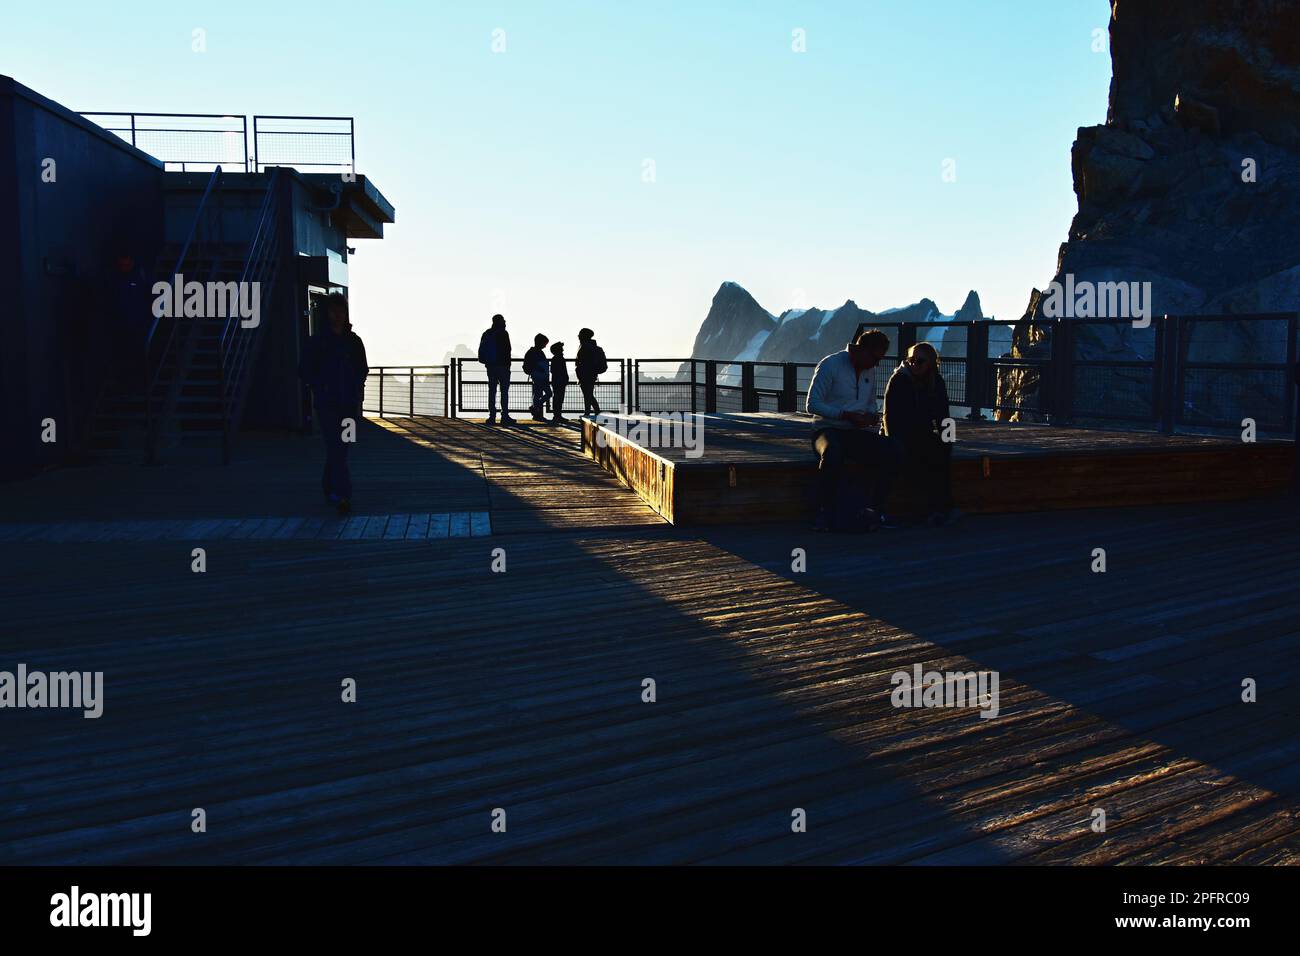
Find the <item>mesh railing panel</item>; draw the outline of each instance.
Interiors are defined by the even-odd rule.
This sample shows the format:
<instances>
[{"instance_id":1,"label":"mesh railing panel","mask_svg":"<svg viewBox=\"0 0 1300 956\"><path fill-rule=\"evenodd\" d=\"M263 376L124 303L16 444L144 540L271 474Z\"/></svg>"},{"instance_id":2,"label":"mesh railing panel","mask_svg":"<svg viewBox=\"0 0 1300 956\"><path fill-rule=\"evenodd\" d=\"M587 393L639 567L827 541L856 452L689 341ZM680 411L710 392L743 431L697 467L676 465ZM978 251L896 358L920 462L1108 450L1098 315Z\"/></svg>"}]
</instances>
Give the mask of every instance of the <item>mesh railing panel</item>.
<instances>
[{"instance_id":1,"label":"mesh railing panel","mask_svg":"<svg viewBox=\"0 0 1300 956\"><path fill-rule=\"evenodd\" d=\"M181 171L210 171L218 165L229 171L247 171L248 147L244 117L188 115L83 113L85 118L101 126L164 163L166 169Z\"/></svg>"},{"instance_id":2,"label":"mesh railing panel","mask_svg":"<svg viewBox=\"0 0 1300 956\"><path fill-rule=\"evenodd\" d=\"M1290 431L1291 379L1287 370L1204 368L1188 368L1184 370L1180 421L1186 425L1203 427L1240 428L1244 419L1253 419L1258 429L1268 431Z\"/></svg>"},{"instance_id":3,"label":"mesh railing panel","mask_svg":"<svg viewBox=\"0 0 1300 956\"><path fill-rule=\"evenodd\" d=\"M1087 364L1074 366L1072 385L1073 414L1075 418L1109 421L1131 421L1155 424L1158 417L1155 393L1155 373L1154 366Z\"/></svg>"},{"instance_id":4,"label":"mesh railing panel","mask_svg":"<svg viewBox=\"0 0 1300 956\"><path fill-rule=\"evenodd\" d=\"M489 387L484 366L476 362L465 361L459 367L457 408L461 411L473 413L487 413L489 409ZM622 372L625 365L621 359L607 358L608 369L596 383L593 394L603 411L618 412L626 402ZM512 363L508 389L508 411L513 415L521 412L526 413L532 402L532 382L522 371L522 359ZM581 413L584 409L584 398L570 359L569 365L570 379L565 394L563 411ZM498 394L498 411L502 403Z\"/></svg>"},{"instance_id":5,"label":"mesh railing panel","mask_svg":"<svg viewBox=\"0 0 1300 956\"><path fill-rule=\"evenodd\" d=\"M347 118L291 117L273 117L255 116L253 130L254 148L258 171L270 166L291 166L301 171L340 172L354 167L354 141L352 120Z\"/></svg>"},{"instance_id":6,"label":"mesh railing panel","mask_svg":"<svg viewBox=\"0 0 1300 956\"><path fill-rule=\"evenodd\" d=\"M384 369L382 375L376 368L366 379L363 398L363 412L395 417L410 416L433 416L444 417L448 415L447 398L448 375L445 366L408 369Z\"/></svg>"}]
</instances>

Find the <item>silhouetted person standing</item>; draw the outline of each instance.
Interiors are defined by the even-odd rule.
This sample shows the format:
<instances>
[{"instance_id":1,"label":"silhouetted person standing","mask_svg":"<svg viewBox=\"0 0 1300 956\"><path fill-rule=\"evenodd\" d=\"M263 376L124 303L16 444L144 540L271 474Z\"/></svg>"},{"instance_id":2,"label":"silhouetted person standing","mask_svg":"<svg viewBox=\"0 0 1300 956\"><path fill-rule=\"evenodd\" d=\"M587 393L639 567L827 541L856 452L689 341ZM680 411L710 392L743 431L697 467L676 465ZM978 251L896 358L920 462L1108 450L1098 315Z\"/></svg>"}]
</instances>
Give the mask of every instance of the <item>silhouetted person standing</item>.
<instances>
[{"instance_id":1,"label":"silhouetted person standing","mask_svg":"<svg viewBox=\"0 0 1300 956\"><path fill-rule=\"evenodd\" d=\"M535 420L545 422L545 403L549 400L551 392L550 385L549 363L544 350L549 338L540 333L535 336L534 346L526 351L523 362L523 371L529 376L532 386L532 403L529 409Z\"/></svg>"},{"instance_id":2,"label":"silhouetted person standing","mask_svg":"<svg viewBox=\"0 0 1300 956\"><path fill-rule=\"evenodd\" d=\"M579 349L575 359L575 371L584 399L584 414L600 415L601 410L594 391L598 376L607 370L607 361L604 351L599 347L594 338L594 332L588 328L583 328L578 332Z\"/></svg>"},{"instance_id":3,"label":"silhouetted person standing","mask_svg":"<svg viewBox=\"0 0 1300 956\"><path fill-rule=\"evenodd\" d=\"M497 419L496 396L499 387L501 400L501 425L513 424L514 420L508 415L508 398L511 364L511 345L504 316L497 314L492 317L491 326L481 337L477 358L485 367L488 379L489 399L489 413L487 424L495 424Z\"/></svg>"},{"instance_id":4,"label":"silhouetted person standing","mask_svg":"<svg viewBox=\"0 0 1300 956\"><path fill-rule=\"evenodd\" d=\"M342 513L350 512L353 490L347 461L348 445L354 441L361 414L362 395L368 371L367 358L362 340L351 329L347 298L340 293L333 293L326 300L326 324L308 340L299 365L299 375L312 391L316 414L326 449L326 457L322 480L322 489L328 500Z\"/></svg>"},{"instance_id":5,"label":"silhouetted person standing","mask_svg":"<svg viewBox=\"0 0 1300 956\"><path fill-rule=\"evenodd\" d=\"M563 421L563 412L565 396L569 379L566 359L564 355L564 342L555 342L551 347L550 373L553 392L553 421Z\"/></svg>"}]
</instances>

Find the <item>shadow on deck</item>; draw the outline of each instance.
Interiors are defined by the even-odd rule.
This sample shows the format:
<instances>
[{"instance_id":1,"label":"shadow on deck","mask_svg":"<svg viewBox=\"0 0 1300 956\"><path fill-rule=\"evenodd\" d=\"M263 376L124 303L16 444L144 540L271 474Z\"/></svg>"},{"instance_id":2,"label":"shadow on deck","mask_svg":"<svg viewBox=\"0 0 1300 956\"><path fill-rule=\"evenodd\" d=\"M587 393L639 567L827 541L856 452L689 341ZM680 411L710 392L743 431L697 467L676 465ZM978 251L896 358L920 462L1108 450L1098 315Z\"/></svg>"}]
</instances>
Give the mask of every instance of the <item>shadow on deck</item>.
<instances>
[{"instance_id":1,"label":"shadow on deck","mask_svg":"<svg viewBox=\"0 0 1300 956\"><path fill-rule=\"evenodd\" d=\"M0 724L7 774L0 796L0 861L96 863L807 862L1293 862L1300 859L1296 690L1300 511L1289 501L973 518L947 531L816 538L791 525L692 533L668 527L578 452L576 430L542 426L507 431L447 420L396 420L367 427L355 456L360 516L366 520L461 509L490 511L493 538L321 540L321 535L230 536L206 541L208 571L192 573L187 523L217 516L313 520L319 446L292 438L227 469L163 469L111 486L93 469L43 477L9 495L0 527L9 653L0 669L104 670L104 717L54 710L4 711ZM919 663L927 669L998 669L1002 713L985 721L972 709L895 710L890 674ZM84 539L71 526L163 521L180 536ZM1244 677L1259 681L1259 704L1240 703ZM208 833L190 832L192 808L207 810ZM1094 547L1107 548L1108 572L1090 572ZM507 810L507 833L489 831L491 810ZM357 680L357 703L340 702L342 679ZM62 532L13 534L16 519ZM807 811L807 833L790 831L794 808ZM1104 835L1089 828L1096 808L1108 814ZM644 679L655 680L657 702L642 702ZM505 573L492 572L493 548L504 549ZM808 570L791 569L798 547Z\"/></svg>"}]
</instances>

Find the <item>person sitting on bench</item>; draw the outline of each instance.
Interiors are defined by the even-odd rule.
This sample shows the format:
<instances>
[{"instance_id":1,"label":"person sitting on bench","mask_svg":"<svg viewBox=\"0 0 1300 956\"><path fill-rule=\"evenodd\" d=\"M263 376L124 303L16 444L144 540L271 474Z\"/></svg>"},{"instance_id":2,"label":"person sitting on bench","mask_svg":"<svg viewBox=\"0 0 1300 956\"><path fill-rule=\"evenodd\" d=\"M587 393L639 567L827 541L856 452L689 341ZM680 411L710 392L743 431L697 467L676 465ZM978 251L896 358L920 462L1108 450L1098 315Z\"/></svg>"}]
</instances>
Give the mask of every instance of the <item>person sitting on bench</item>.
<instances>
[{"instance_id":1,"label":"person sitting on bench","mask_svg":"<svg viewBox=\"0 0 1300 956\"><path fill-rule=\"evenodd\" d=\"M864 330L847 349L827 356L818 363L809 386L806 411L814 415L813 447L819 457L817 485L817 514L814 530L825 531L835 528L866 531L893 526L883 513L902 458L893 441L879 433L880 416L877 409L875 368L889 349L889 337L879 329ZM872 468L873 477L865 509L854 508L851 517L843 517L844 507L836 505L840 479L848 462L855 462Z\"/></svg>"},{"instance_id":2,"label":"person sitting on bench","mask_svg":"<svg viewBox=\"0 0 1300 956\"><path fill-rule=\"evenodd\" d=\"M921 342L910 347L906 360L895 370L886 387L883 412L884 433L898 442L903 451L905 469L917 474L926 495L929 512L927 523L936 527L948 524L957 516L952 504L950 468L952 444L941 437L949 412L949 399L944 380L938 369L938 355L932 344Z\"/></svg>"}]
</instances>

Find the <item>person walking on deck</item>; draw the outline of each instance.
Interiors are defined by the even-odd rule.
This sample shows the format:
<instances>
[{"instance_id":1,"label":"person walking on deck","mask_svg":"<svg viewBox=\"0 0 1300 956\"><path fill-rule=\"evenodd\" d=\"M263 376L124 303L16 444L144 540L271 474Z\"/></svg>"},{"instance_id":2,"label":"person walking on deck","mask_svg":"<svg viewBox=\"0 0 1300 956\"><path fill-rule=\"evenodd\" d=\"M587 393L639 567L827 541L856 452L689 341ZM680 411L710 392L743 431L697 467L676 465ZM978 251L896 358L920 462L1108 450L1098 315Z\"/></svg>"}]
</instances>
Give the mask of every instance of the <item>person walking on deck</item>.
<instances>
[{"instance_id":1,"label":"person walking on deck","mask_svg":"<svg viewBox=\"0 0 1300 956\"><path fill-rule=\"evenodd\" d=\"M564 355L564 342L555 342L550 349L551 353L550 368L553 397L552 403L553 411L552 420L556 422L564 421L563 414L565 395L569 381L566 359Z\"/></svg>"},{"instance_id":2,"label":"person walking on deck","mask_svg":"<svg viewBox=\"0 0 1300 956\"><path fill-rule=\"evenodd\" d=\"M368 368L364 344L351 327L347 299L340 293L333 293L326 300L326 324L307 341L299 366L299 376L312 392L316 416L326 448L326 456L322 479L322 489L327 499L341 514L350 511L353 489L348 466L348 445L354 442L361 413L362 396Z\"/></svg>"},{"instance_id":3,"label":"person walking on deck","mask_svg":"<svg viewBox=\"0 0 1300 956\"><path fill-rule=\"evenodd\" d=\"M867 531L894 525L883 513L900 465L901 454L895 442L879 432L881 417L877 410L875 369L888 350L890 341L883 331L865 330L844 350L824 357L814 371L807 397L807 411L814 415L812 446L820 459L816 487L817 513L814 530L825 531L833 527ZM846 516L839 498L839 485L846 465L852 462L867 466L873 470L866 509L852 508L853 513Z\"/></svg>"},{"instance_id":4,"label":"person walking on deck","mask_svg":"<svg viewBox=\"0 0 1300 956\"><path fill-rule=\"evenodd\" d=\"M587 327L578 332L579 349L575 359L575 371L584 399L584 414L599 415L601 410L594 391L598 376L607 370L607 360L604 352L595 341L593 331Z\"/></svg>"},{"instance_id":5,"label":"person walking on deck","mask_svg":"<svg viewBox=\"0 0 1300 956\"><path fill-rule=\"evenodd\" d=\"M504 316L497 314L492 317L490 328L482 334L478 352L478 361L485 366L488 381L489 399L489 414L487 424L496 424L497 418L496 396L499 388L501 401L501 425L509 425L514 423L508 412L508 396L511 366L511 345Z\"/></svg>"},{"instance_id":6,"label":"person walking on deck","mask_svg":"<svg viewBox=\"0 0 1300 956\"><path fill-rule=\"evenodd\" d=\"M957 515L953 505L951 491L951 466L952 444L941 437L946 422L950 420L949 399L945 383L938 366L938 354L931 344L921 341L910 348L906 359L895 371L887 384L884 397L883 433L901 444L905 468L916 473L926 494L929 511L928 523L935 528L951 523Z\"/></svg>"},{"instance_id":7,"label":"person walking on deck","mask_svg":"<svg viewBox=\"0 0 1300 956\"><path fill-rule=\"evenodd\" d=\"M532 385L532 404L529 409L534 420L545 422L545 405L551 395L549 365L544 349L549 340L546 335L540 333L535 336L534 346L525 353L523 364L523 372L530 377Z\"/></svg>"}]
</instances>

